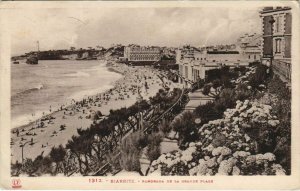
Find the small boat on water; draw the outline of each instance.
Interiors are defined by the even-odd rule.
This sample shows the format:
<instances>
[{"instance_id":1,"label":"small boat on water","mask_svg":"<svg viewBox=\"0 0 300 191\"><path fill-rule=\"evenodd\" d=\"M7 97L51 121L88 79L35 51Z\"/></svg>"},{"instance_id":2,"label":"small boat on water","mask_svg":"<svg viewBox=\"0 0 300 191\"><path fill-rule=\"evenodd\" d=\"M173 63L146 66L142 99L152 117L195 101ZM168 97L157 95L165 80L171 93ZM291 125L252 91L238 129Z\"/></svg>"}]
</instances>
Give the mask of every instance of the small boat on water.
<instances>
[{"instance_id":1,"label":"small boat on water","mask_svg":"<svg viewBox=\"0 0 300 191\"><path fill-rule=\"evenodd\" d=\"M27 65L28 64L35 65L39 64L38 63L39 58L38 60L39 54L39 41L37 41L37 49L38 49L37 53L34 54L29 56L26 60Z\"/></svg>"},{"instance_id":2,"label":"small boat on water","mask_svg":"<svg viewBox=\"0 0 300 191\"><path fill-rule=\"evenodd\" d=\"M14 59L12 63L15 64L19 64L19 61L15 60Z\"/></svg>"}]
</instances>

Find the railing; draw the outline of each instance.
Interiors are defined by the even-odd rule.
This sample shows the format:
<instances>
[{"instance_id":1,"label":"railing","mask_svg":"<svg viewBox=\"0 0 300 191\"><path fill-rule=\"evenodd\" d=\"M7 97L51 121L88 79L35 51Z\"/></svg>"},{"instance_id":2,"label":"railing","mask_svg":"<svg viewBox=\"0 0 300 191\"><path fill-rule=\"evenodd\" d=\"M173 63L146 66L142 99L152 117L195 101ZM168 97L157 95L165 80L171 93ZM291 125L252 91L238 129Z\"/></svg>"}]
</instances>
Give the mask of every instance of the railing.
<instances>
[{"instance_id":1,"label":"railing","mask_svg":"<svg viewBox=\"0 0 300 191\"><path fill-rule=\"evenodd\" d=\"M171 114L173 109L178 105L183 108L184 106L187 102L184 103L184 99L187 94L194 88L198 85L195 83L189 88L183 88L179 97L174 104L165 111L159 116L151 120L150 121L150 125L142 131L145 133L149 132L151 130L156 126L157 126L159 122L163 120L169 114ZM92 175L95 176L103 176L112 169L110 167L111 164L108 162L101 166L99 170L98 170ZM115 156L116 157L120 157L121 153L122 152L118 152ZM128 133L133 129L127 129L129 130L125 133L128 135ZM122 139L127 136L125 135ZM137 124L136 122L135 126ZM188 101L187 99L186 101Z\"/></svg>"},{"instance_id":2,"label":"railing","mask_svg":"<svg viewBox=\"0 0 300 191\"><path fill-rule=\"evenodd\" d=\"M158 117L154 119L154 120L150 122L150 126L145 129L144 128L144 132L146 132L150 129L153 128L154 125L157 125L155 124L165 118L166 115L172 112L172 111L178 104L182 107L183 106L179 104L182 104L183 102L183 100L185 97L193 88L189 88L187 89L182 89L181 94L175 103L169 108Z\"/></svg>"}]
</instances>

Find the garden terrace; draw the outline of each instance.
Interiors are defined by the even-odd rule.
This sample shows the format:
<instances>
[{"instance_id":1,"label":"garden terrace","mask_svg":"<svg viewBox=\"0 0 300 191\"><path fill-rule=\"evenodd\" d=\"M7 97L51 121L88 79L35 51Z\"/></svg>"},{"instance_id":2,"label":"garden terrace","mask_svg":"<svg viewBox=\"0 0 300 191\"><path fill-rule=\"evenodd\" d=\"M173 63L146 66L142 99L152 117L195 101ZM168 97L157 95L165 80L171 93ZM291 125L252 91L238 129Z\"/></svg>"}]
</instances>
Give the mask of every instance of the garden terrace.
<instances>
[{"instance_id":1,"label":"garden terrace","mask_svg":"<svg viewBox=\"0 0 300 191\"><path fill-rule=\"evenodd\" d=\"M220 88L219 92L215 97L214 101L198 107L193 113L187 112L172 123L173 130L179 134L178 138L181 150L161 155L157 160L153 161L150 168L150 172L159 175L281 175L290 174L290 138L291 134L290 113L290 91L280 79L268 68L259 64L239 72L235 79L230 79L229 86L225 87L224 84L213 88L209 88L209 92L213 89ZM205 83L210 83L216 80L221 80L217 77L219 72L215 71L213 76ZM194 119L201 119L200 123L194 123Z\"/></svg>"}]
</instances>

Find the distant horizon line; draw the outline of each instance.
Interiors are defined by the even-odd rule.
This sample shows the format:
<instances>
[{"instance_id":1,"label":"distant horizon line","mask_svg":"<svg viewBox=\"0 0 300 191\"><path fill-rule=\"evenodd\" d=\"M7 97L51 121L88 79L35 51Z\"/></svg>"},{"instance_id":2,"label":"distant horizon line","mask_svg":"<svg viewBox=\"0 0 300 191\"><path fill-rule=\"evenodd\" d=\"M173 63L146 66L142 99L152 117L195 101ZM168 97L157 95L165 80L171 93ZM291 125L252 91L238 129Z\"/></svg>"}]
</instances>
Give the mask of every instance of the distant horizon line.
<instances>
[{"instance_id":1,"label":"distant horizon line","mask_svg":"<svg viewBox=\"0 0 300 191\"><path fill-rule=\"evenodd\" d=\"M141 45L132 43L125 45L120 43L112 44L109 46L103 46L99 45L95 46L88 46L84 48L82 47L78 47L78 48L74 46L70 46L69 48L53 49L43 50L40 49L39 51L43 52L44 51L50 51L67 50L71 50L71 47L74 47L76 51L77 50L81 50L79 49L85 50L89 50L89 48L96 49L97 49L97 46L107 49L111 48L115 46L125 46L135 45L143 47L157 47L164 48L162 47L171 48L177 48L185 46L198 47L196 48L207 47L225 46L228 45L235 45L238 43L234 42L236 43L217 44L207 45L199 45L201 46L193 45L188 43L179 45L180 46L170 46L162 45L164 46L154 45ZM10 56L14 57L17 56L21 56L31 52L37 52L37 50L32 50L22 53L15 53Z\"/></svg>"}]
</instances>

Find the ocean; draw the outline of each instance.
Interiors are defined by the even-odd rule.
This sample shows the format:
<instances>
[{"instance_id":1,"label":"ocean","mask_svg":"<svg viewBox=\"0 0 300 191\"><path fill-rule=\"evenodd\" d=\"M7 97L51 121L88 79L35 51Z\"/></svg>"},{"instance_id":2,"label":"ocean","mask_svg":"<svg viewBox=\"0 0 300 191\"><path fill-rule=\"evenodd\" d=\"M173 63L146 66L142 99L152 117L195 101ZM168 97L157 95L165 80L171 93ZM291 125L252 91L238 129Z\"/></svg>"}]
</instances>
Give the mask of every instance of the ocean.
<instances>
[{"instance_id":1,"label":"ocean","mask_svg":"<svg viewBox=\"0 0 300 191\"><path fill-rule=\"evenodd\" d=\"M44 114L47 114L56 110L62 105L69 105L73 99L78 100L88 96L103 92L113 87L113 82L114 82L122 77L122 75L108 70L106 66L106 62L98 60L87 61L59 60L51 61L41 60L38 65L29 65L24 63L16 64L12 64L11 69L11 106L12 128L18 127L29 123L39 118Z\"/></svg>"}]
</instances>

